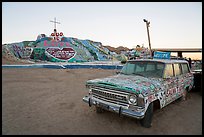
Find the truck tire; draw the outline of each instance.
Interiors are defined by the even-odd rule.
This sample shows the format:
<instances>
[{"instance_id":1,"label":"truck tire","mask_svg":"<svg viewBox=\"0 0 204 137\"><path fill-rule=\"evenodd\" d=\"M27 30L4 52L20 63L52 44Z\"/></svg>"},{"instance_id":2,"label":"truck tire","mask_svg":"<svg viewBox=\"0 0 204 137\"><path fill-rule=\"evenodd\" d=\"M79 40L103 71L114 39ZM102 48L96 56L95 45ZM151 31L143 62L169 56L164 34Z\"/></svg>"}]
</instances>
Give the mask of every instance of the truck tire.
<instances>
[{"instance_id":1,"label":"truck tire","mask_svg":"<svg viewBox=\"0 0 204 137\"><path fill-rule=\"evenodd\" d=\"M140 122L143 127L150 128L152 125L153 111L153 103L150 103L146 112L145 111L145 115L144 118L140 120Z\"/></svg>"}]
</instances>

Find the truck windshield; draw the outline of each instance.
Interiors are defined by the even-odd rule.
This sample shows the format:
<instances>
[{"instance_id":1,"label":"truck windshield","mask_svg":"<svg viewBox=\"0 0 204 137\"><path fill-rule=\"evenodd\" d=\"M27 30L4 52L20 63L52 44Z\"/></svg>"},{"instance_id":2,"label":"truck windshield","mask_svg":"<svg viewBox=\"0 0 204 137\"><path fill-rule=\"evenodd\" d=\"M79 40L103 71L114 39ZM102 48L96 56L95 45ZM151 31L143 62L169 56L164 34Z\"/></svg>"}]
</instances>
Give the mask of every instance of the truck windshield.
<instances>
[{"instance_id":1,"label":"truck windshield","mask_svg":"<svg viewBox=\"0 0 204 137\"><path fill-rule=\"evenodd\" d=\"M164 63L156 62L148 61L150 62L146 61L136 61L132 62L127 62L123 67L121 71L121 74L130 75L137 75L145 77L150 77L161 78L163 77Z\"/></svg>"}]
</instances>

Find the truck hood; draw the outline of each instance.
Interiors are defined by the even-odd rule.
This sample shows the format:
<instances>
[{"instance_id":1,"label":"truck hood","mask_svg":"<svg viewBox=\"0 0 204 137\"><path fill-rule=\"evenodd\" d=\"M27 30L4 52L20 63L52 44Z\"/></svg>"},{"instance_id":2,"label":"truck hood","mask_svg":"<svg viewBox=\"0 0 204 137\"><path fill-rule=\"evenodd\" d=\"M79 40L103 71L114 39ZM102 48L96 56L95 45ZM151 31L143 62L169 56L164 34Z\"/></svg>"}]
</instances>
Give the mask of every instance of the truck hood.
<instances>
[{"instance_id":1,"label":"truck hood","mask_svg":"<svg viewBox=\"0 0 204 137\"><path fill-rule=\"evenodd\" d=\"M109 87L121 90L124 90L138 94L142 94L144 96L148 96L146 95L151 94L156 91L161 87L161 79L155 78L148 78L136 75L128 75L118 74L120 75L111 76L104 78L89 80L88 79L87 84L96 85L96 86L99 85L105 87Z\"/></svg>"}]
</instances>

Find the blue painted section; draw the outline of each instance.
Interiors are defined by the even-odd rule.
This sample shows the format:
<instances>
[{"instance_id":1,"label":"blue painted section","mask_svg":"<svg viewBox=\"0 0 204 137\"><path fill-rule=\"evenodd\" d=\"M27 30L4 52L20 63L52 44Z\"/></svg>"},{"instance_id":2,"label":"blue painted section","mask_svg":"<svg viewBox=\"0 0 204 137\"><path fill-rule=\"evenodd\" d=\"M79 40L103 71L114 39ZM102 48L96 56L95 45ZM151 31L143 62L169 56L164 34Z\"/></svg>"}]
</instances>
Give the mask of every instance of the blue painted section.
<instances>
[{"instance_id":1,"label":"blue painted section","mask_svg":"<svg viewBox=\"0 0 204 137\"><path fill-rule=\"evenodd\" d=\"M99 50L93 46L87 41L89 40L81 40L81 42L86 48L91 49L95 54L96 52L96 54L98 58L98 60L107 60L107 58L99 52ZM96 45L95 44L95 46L96 46Z\"/></svg>"},{"instance_id":2,"label":"blue painted section","mask_svg":"<svg viewBox=\"0 0 204 137\"><path fill-rule=\"evenodd\" d=\"M153 58L158 59L170 59L170 52L165 52L155 51L154 54Z\"/></svg>"},{"instance_id":3,"label":"blue painted section","mask_svg":"<svg viewBox=\"0 0 204 137\"><path fill-rule=\"evenodd\" d=\"M77 64L71 65L73 64L67 65L53 65L41 64L43 65L39 64L41 65L2 65L2 68L44 68L59 69L75 69L86 68L91 69L89 68L98 69L122 69L123 66L120 65L116 66L118 65L81 65Z\"/></svg>"},{"instance_id":4,"label":"blue painted section","mask_svg":"<svg viewBox=\"0 0 204 137\"><path fill-rule=\"evenodd\" d=\"M44 68L43 65L2 65L2 68Z\"/></svg>"},{"instance_id":5,"label":"blue painted section","mask_svg":"<svg viewBox=\"0 0 204 137\"><path fill-rule=\"evenodd\" d=\"M64 65L65 68L72 69L88 68L98 69L100 68L103 69L122 69L122 66L108 65Z\"/></svg>"},{"instance_id":6,"label":"blue painted section","mask_svg":"<svg viewBox=\"0 0 204 137\"><path fill-rule=\"evenodd\" d=\"M58 69L63 69L65 67L58 65L43 65L43 68L47 68Z\"/></svg>"}]
</instances>

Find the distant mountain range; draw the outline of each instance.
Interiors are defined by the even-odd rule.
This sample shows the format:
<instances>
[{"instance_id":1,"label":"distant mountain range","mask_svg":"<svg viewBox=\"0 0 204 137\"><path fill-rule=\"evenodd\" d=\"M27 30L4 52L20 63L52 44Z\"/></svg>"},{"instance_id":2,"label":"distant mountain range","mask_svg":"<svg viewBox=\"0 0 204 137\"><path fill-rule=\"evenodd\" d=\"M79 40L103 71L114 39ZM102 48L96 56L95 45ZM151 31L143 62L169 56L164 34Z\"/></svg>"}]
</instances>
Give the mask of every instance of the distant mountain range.
<instances>
[{"instance_id":1,"label":"distant mountain range","mask_svg":"<svg viewBox=\"0 0 204 137\"><path fill-rule=\"evenodd\" d=\"M111 46L102 46L108 49L109 51L114 52L118 54L122 53L120 52L123 51L127 51L132 50L126 47L120 46L116 48Z\"/></svg>"}]
</instances>

